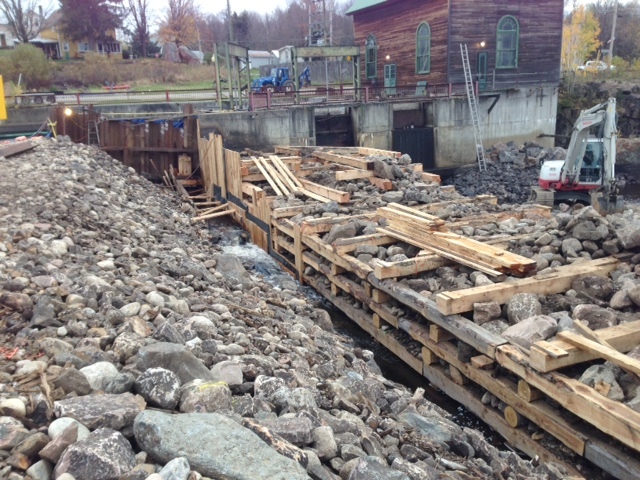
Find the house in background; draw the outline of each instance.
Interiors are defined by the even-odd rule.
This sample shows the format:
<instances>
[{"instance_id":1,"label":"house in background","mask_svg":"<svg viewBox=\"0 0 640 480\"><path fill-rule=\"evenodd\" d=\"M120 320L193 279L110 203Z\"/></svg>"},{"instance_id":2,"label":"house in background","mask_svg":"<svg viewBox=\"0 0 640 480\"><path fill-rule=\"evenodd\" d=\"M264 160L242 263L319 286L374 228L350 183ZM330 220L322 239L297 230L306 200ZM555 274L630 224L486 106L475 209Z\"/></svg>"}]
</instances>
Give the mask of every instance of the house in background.
<instances>
[{"instance_id":1,"label":"house in background","mask_svg":"<svg viewBox=\"0 0 640 480\"><path fill-rule=\"evenodd\" d=\"M383 87L385 92L393 93L396 86L410 86L426 92L437 86L463 92L464 76L460 45L467 45L472 76L479 92L478 110L485 147L507 140L521 141L537 139L538 135L555 133L560 64L564 0L492 0L485 2L474 0L356 0L347 13L353 16L356 44L361 48L360 75L362 86ZM425 129L423 137L431 139L429 145L423 144L414 151L427 148L434 152L431 160L423 162L427 166L444 166L473 162L474 144L466 98L426 101L413 111L394 111L394 150L406 151L408 144L397 131L407 128ZM539 143L552 143L547 139Z\"/></svg>"},{"instance_id":2,"label":"house in background","mask_svg":"<svg viewBox=\"0 0 640 480\"><path fill-rule=\"evenodd\" d=\"M83 39L80 41L72 41L65 36L61 29L61 21L62 13L59 9L51 14L48 18L43 21L43 27L38 36L30 41L30 43L40 48L44 51L48 58L55 59L76 59L83 58L85 54L92 51L96 53L115 56L115 58L122 58L122 50L120 41L117 40L116 32L113 30L106 32L107 41L96 41L93 50L90 46L88 39Z\"/></svg>"},{"instance_id":3,"label":"house in background","mask_svg":"<svg viewBox=\"0 0 640 480\"><path fill-rule=\"evenodd\" d=\"M249 50L248 52L250 68L259 68L265 66L273 65L277 60L270 51Z\"/></svg>"},{"instance_id":4,"label":"house in background","mask_svg":"<svg viewBox=\"0 0 640 480\"><path fill-rule=\"evenodd\" d=\"M14 36L11 27L7 24L0 24L0 49L10 49L14 48L19 42Z\"/></svg>"}]
</instances>

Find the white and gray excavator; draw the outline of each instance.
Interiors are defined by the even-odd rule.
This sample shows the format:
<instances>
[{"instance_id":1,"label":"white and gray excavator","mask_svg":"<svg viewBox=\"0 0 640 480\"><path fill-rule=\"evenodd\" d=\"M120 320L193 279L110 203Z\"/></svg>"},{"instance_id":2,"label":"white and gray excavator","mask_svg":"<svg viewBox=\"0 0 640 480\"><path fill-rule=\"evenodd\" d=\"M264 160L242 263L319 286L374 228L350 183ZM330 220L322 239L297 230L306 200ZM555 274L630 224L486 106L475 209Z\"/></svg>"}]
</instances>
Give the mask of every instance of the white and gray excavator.
<instances>
[{"instance_id":1,"label":"white and gray excavator","mask_svg":"<svg viewBox=\"0 0 640 480\"><path fill-rule=\"evenodd\" d=\"M617 133L616 120L616 99L611 97L607 101L581 112L574 126L565 160L553 160L545 161L540 169L539 186L532 187L530 202L551 206L559 201L578 202L593 206L600 214L619 212L624 208L623 198L618 192L615 176L616 144Z\"/></svg>"}]
</instances>

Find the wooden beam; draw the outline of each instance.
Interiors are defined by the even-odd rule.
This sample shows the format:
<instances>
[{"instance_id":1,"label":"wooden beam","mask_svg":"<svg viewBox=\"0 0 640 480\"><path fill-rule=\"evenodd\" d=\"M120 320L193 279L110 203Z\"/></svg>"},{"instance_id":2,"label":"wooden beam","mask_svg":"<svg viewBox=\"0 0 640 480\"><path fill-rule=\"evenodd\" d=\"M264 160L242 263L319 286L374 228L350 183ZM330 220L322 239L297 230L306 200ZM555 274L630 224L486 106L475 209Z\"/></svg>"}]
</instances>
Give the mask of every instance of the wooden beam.
<instances>
[{"instance_id":1,"label":"wooden beam","mask_svg":"<svg viewBox=\"0 0 640 480\"><path fill-rule=\"evenodd\" d=\"M362 147L357 147L358 154L368 156L386 156L396 158L400 157L402 154L401 152L385 150L372 148Z\"/></svg>"},{"instance_id":2,"label":"wooden beam","mask_svg":"<svg viewBox=\"0 0 640 480\"><path fill-rule=\"evenodd\" d=\"M213 213L192 218L191 221L193 223L200 221L216 218L232 214L233 212L232 210L229 210L220 212L217 213Z\"/></svg>"},{"instance_id":3,"label":"wooden beam","mask_svg":"<svg viewBox=\"0 0 640 480\"><path fill-rule=\"evenodd\" d=\"M536 342L530 350L530 365L540 372L549 372L561 368L593 360L599 358L597 354L582 349L564 340L555 340L551 342ZM616 350L620 352L628 352L640 343L640 320L607 328L598 330L598 336L606 341ZM548 347L552 347L557 351L563 352L565 355L554 356L549 354Z\"/></svg>"},{"instance_id":4,"label":"wooden beam","mask_svg":"<svg viewBox=\"0 0 640 480\"><path fill-rule=\"evenodd\" d=\"M568 410L605 433L610 435L622 443L636 450L640 450L640 414L622 403L609 399L599 394L593 389L579 381L554 372L541 375L529 367L528 358L516 348L509 345L501 345L496 351L496 359L498 363L543 392Z\"/></svg>"},{"instance_id":5,"label":"wooden beam","mask_svg":"<svg viewBox=\"0 0 640 480\"><path fill-rule=\"evenodd\" d=\"M373 176L366 179L368 180L368 181L379 189L384 191L388 191L393 190L394 187L392 181L387 179L378 178L378 177Z\"/></svg>"},{"instance_id":6,"label":"wooden beam","mask_svg":"<svg viewBox=\"0 0 640 480\"><path fill-rule=\"evenodd\" d=\"M367 278L374 287L386 292L403 304L411 308L422 315L426 319L453 333L456 337L468 344L480 352L491 358L495 358L495 351L497 346L507 343L505 339L489 332L485 329L468 319L457 315L445 316L439 312L434 302L414 291L405 285L392 280L379 280L371 273Z\"/></svg>"},{"instance_id":7,"label":"wooden beam","mask_svg":"<svg viewBox=\"0 0 640 480\"><path fill-rule=\"evenodd\" d=\"M279 196L283 195L283 193L280 189L279 185L270 175L267 170L257 158L253 158L254 162L273 190Z\"/></svg>"},{"instance_id":8,"label":"wooden beam","mask_svg":"<svg viewBox=\"0 0 640 480\"><path fill-rule=\"evenodd\" d=\"M4 145L0 146L0 157L7 157L21 153L35 148L35 144L28 140L26 141L9 143Z\"/></svg>"},{"instance_id":9,"label":"wooden beam","mask_svg":"<svg viewBox=\"0 0 640 480\"><path fill-rule=\"evenodd\" d=\"M325 197L338 203L348 203L351 197L350 193L338 190L323 186L307 180L299 180L305 190Z\"/></svg>"},{"instance_id":10,"label":"wooden beam","mask_svg":"<svg viewBox=\"0 0 640 480\"><path fill-rule=\"evenodd\" d=\"M525 402L530 403L534 401L539 400L544 398L544 394L539 390L533 387L523 380L519 380L518 383L517 390L518 396L524 400Z\"/></svg>"},{"instance_id":11,"label":"wooden beam","mask_svg":"<svg viewBox=\"0 0 640 480\"><path fill-rule=\"evenodd\" d=\"M374 177L375 173L371 170L367 170L356 168L348 170L336 171L335 174L336 181L344 181L360 179Z\"/></svg>"},{"instance_id":12,"label":"wooden beam","mask_svg":"<svg viewBox=\"0 0 640 480\"><path fill-rule=\"evenodd\" d=\"M421 172L421 177L422 181L427 182L431 182L439 184L441 183L441 178L439 175L425 172L423 172L422 174Z\"/></svg>"},{"instance_id":13,"label":"wooden beam","mask_svg":"<svg viewBox=\"0 0 640 480\"><path fill-rule=\"evenodd\" d=\"M573 281L578 277L586 274L604 276L617 268L619 261L612 257L605 258L558 267L554 271L540 273L535 276L516 280L506 283L500 283L438 294L435 299L439 309L445 315L464 312L473 310L473 304L492 301L504 304L514 295L518 293L528 293L545 295L563 292L570 288Z\"/></svg>"},{"instance_id":14,"label":"wooden beam","mask_svg":"<svg viewBox=\"0 0 640 480\"><path fill-rule=\"evenodd\" d=\"M358 236L350 238L344 238L336 240L332 245L334 248L336 253L339 254L349 253L355 251L358 247L363 245L374 246L381 246L397 242L395 239L386 235L376 233L373 234Z\"/></svg>"},{"instance_id":15,"label":"wooden beam","mask_svg":"<svg viewBox=\"0 0 640 480\"><path fill-rule=\"evenodd\" d=\"M371 161L360 158L356 158L343 155L339 155L327 152L315 151L312 155L317 158L326 161L339 164L357 168L365 170L373 170L373 162Z\"/></svg>"},{"instance_id":16,"label":"wooden beam","mask_svg":"<svg viewBox=\"0 0 640 480\"><path fill-rule=\"evenodd\" d=\"M619 352L610 347L605 346L584 337L568 331L558 333L558 337L582 349L587 350L596 355L617 365L626 371L632 372L636 375L640 375L640 361Z\"/></svg>"}]
</instances>

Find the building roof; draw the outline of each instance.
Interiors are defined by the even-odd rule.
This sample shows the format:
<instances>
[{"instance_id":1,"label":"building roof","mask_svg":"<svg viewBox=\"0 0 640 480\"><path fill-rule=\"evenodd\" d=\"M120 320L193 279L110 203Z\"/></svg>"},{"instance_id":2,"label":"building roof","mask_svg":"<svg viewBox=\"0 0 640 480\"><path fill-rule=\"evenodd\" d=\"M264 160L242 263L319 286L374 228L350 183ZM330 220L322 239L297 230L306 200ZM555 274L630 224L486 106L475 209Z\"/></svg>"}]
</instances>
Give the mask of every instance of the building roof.
<instances>
[{"instance_id":1,"label":"building roof","mask_svg":"<svg viewBox=\"0 0 640 480\"><path fill-rule=\"evenodd\" d=\"M248 50L248 55L253 58L269 58L273 55L271 53L267 51L253 50Z\"/></svg>"},{"instance_id":2,"label":"building roof","mask_svg":"<svg viewBox=\"0 0 640 480\"><path fill-rule=\"evenodd\" d=\"M354 4L351 7L346 13L348 15L368 8L377 5L381 4L386 2L386 0L355 0Z\"/></svg>"}]
</instances>

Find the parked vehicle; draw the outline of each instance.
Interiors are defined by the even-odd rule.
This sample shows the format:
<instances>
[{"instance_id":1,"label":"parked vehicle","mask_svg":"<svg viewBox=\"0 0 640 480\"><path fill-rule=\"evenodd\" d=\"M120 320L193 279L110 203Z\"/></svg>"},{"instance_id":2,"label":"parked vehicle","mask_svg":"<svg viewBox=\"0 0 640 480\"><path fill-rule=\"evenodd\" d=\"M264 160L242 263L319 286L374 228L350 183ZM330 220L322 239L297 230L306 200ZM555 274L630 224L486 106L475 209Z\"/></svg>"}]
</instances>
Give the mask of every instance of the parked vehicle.
<instances>
[{"instance_id":1,"label":"parked vehicle","mask_svg":"<svg viewBox=\"0 0 640 480\"><path fill-rule=\"evenodd\" d=\"M610 70L615 70L616 67L613 65L608 66L604 61L590 60L585 63L585 65L578 66L576 70L583 71L589 71L593 72L595 71L600 72Z\"/></svg>"},{"instance_id":2,"label":"parked vehicle","mask_svg":"<svg viewBox=\"0 0 640 480\"><path fill-rule=\"evenodd\" d=\"M257 93L269 91L274 92L291 92L295 90L294 80L289 77L289 68L285 67L271 69L271 76L261 77L253 81L252 86L252 91ZM310 84L310 71L307 65L299 76L298 81L298 88L305 86Z\"/></svg>"},{"instance_id":3,"label":"parked vehicle","mask_svg":"<svg viewBox=\"0 0 640 480\"><path fill-rule=\"evenodd\" d=\"M547 160L542 164L539 180L539 185L532 188L530 200L536 203L551 206L558 201L575 201L590 205L603 214L623 211L623 197L619 194L615 176L616 146L617 133L616 120L616 98L611 98L607 101L582 112L574 125L572 134L565 160Z\"/></svg>"}]
</instances>

